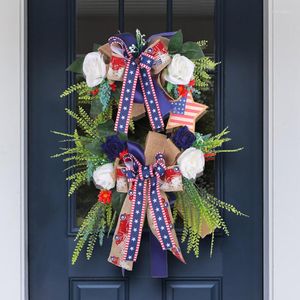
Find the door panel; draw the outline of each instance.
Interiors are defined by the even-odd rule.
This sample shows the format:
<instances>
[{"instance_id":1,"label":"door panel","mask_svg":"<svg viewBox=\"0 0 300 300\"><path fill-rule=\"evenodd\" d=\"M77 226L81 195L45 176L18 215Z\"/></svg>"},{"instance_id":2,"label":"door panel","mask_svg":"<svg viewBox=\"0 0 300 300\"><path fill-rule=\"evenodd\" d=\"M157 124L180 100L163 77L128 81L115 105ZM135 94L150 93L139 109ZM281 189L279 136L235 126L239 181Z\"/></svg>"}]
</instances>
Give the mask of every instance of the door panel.
<instances>
[{"instance_id":1,"label":"door panel","mask_svg":"<svg viewBox=\"0 0 300 300\"><path fill-rule=\"evenodd\" d=\"M86 261L83 255L75 266L71 266L70 259L74 245L73 241L77 226L76 219L76 198L67 199L66 174L60 171L65 167L61 161L49 159L51 155L57 152L57 136L51 135L50 130L68 131L74 126L64 113L64 107L71 107L75 105L71 98L68 102L60 101L58 95L74 79L63 70L74 58L75 54L90 51L78 43L78 36L98 42L80 27L75 31L76 12L74 0L43 0L28 0L28 46L29 154L29 276L30 300L61 300L128 299L132 300L149 299L254 300L262 299L262 105L262 1L258 0L217 0L215 8L215 24L212 36L214 46L210 50L221 63L215 75L215 127L217 131L229 125L233 142L230 147L244 146L244 150L238 154L221 156L216 163L215 176L215 190L219 197L235 205L248 214L250 218L240 218L224 215L232 235L228 238L220 236L216 239L213 258L209 258L210 241L206 239L200 243L200 256L197 260L193 255L185 255L187 265L180 264L173 256L168 256L169 276L166 280L150 278L149 237L147 231L143 235L139 257L133 271L122 276L120 270L107 262L111 239L106 240L102 248L97 248L91 261ZM139 1L135 14L130 9L135 1L104 1L111 6L112 12L109 26L128 30L136 27L137 21L150 32L178 29L182 23L183 13L182 3L188 3L187 12L193 14L193 1L164 0L148 1L150 16L157 8L151 6L156 4L162 10L157 27L150 27L136 16L141 11L143 2ZM201 40L201 27L204 23L199 12L199 28L194 29L193 36L198 34ZM94 20L99 27L99 37L103 20Z\"/></svg>"}]
</instances>

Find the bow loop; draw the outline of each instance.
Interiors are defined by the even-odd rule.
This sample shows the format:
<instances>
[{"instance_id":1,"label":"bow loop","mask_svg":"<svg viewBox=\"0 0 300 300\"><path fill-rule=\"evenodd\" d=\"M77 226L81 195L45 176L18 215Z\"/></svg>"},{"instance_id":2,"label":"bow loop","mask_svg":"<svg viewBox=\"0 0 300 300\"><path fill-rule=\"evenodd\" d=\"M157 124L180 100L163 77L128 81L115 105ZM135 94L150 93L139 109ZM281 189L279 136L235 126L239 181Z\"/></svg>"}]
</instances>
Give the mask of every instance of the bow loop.
<instances>
[{"instance_id":1,"label":"bow loop","mask_svg":"<svg viewBox=\"0 0 300 300\"><path fill-rule=\"evenodd\" d=\"M141 67L146 69L151 70L152 66L154 63L154 57L152 55L145 52L143 52L140 56L140 65Z\"/></svg>"}]
</instances>

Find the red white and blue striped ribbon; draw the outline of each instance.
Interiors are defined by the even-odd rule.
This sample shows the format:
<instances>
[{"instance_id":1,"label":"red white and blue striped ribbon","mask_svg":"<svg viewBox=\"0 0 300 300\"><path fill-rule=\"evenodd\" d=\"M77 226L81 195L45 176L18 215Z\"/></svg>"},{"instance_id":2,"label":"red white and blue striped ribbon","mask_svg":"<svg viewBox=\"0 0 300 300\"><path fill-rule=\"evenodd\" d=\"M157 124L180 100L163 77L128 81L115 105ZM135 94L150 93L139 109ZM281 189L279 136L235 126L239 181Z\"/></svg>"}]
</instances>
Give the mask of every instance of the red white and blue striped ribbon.
<instances>
[{"instance_id":1,"label":"red white and blue striped ribbon","mask_svg":"<svg viewBox=\"0 0 300 300\"><path fill-rule=\"evenodd\" d=\"M163 250L171 249L176 246L171 230L172 226L168 220L165 209L163 200L160 191L159 178L163 176L166 170L165 161L162 154L159 152L156 156L156 163L149 166L143 166L133 155L129 154L124 157L125 167L123 171L127 177L128 181L132 183L129 193L131 197L131 210L129 222L129 228L128 237L125 246L123 260L136 261L137 259L139 249L144 221L146 213L147 203L149 207L156 235Z\"/></svg>"},{"instance_id":2,"label":"red white and blue striped ribbon","mask_svg":"<svg viewBox=\"0 0 300 300\"><path fill-rule=\"evenodd\" d=\"M116 43L122 48L126 63L122 87L117 115L115 125L115 131L127 134L135 95L138 80L140 83L146 108L149 118L152 130L161 130L164 128L164 124L162 115L154 86L151 75L151 68L154 62L154 58L151 54L152 49L150 48L144 52L142 52L136 59L129 50L125 42L119 37L114 36L109 39L109 43L112 44Z\"/></svg>"}]
</instances>

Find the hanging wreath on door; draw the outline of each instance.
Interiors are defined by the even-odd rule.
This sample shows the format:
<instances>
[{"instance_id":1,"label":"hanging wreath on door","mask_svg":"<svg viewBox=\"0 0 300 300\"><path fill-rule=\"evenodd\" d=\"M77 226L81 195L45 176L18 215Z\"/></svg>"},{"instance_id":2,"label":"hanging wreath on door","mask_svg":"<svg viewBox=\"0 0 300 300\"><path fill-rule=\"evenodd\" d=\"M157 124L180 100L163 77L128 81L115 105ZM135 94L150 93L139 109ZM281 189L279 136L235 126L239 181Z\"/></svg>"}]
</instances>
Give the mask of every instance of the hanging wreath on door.
<instances>
[{"instance_id":1,"label":"hanging wreath on door","mask_svg":"<svg viewBox=\"0 0 300 300\"><path fill-rule=\"evenodd\" d=\"M67 70L76 73L78 82L65 90L60 97L65 97L73 93L77 94L77 110L73 111L67 108L66 113L77 121L77 127L73 133L53 132L64 137L71 145L52 157L62 157L74 171L67 179L70 183L69 196L85 184L92 184L99 190L98 197L80 226L76 239L77 243L73 253L72 264L76 262L81 251L86 247L86 258L90 259L97 241L102 245L104 238L114 229L111 251L107 260L125 270L132 270L133 264L137 259L144 224L146 220L156 242L160 247L158 251L170 250L180 261L185 262L175 231L175 221L181 218L183 226L181 241L187 243L186 251L199 256L199 241L211 234L211 255L213 250L215 231L219 229L229 236L229 231L219 209L224 209L240 216L245 216L232 205L218 199L206 189L201 179L205 174L205 164L223 152L236 152L242 149L225 150L220 147L229 140L227 128L215 135L196 132L195 123L209 110L203 99L203 93L211 87L211 72L218 64L202 53L207 42L183 42L183 36L181 31L153 35L147 39L136 29L136 35L125 33L110 37L107 44L96 47L95 51L79 58L69 66Z\"/></svg>"}]
</instances>

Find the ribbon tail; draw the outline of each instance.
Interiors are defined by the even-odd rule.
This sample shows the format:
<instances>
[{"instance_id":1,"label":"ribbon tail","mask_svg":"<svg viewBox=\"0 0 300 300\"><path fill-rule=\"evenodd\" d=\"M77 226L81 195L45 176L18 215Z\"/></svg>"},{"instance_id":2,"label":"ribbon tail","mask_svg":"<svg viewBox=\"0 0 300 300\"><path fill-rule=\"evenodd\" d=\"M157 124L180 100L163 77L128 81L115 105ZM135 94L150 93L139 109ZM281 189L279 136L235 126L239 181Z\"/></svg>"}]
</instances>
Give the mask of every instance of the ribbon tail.
<instances>
[{"instance_id":1,"label":"ribbon tail","mask_svg":"<svg viewBox=\"0 0 300 300\"><path fill-rule=\"evenodd\" d=\"M131 202L128 194L124 201L118 220L117 224L112 241L111 250L108 259L109 262L121 268L126 270L131 271L133 267L133 261L127 261L123 259L125 242L128 235L129 220L130 216L131 206Z\"/></svg>"},{"instance_id":2,"label":"ribbon tail","mask_svg":"<svg viewBox=\"0 0 300 300\"><path fill-rule=\"evenodd\" d=\"M129 126L132 110L134 99L137 83L139 75L139 69L137 64L132 57L128 61L125 68L124 77L121 92L117 115L115 125L115 131L127 134Z\"/></svg>"},{"instance_id":3,"label":"ribbon tail","mask_svg":"<svg viewBox=\"0 0 300 300\"><path fill-rule=\"evenodd\" d=\"M125 247L123 256L123 260L130 261L136 262L138 254L140 245L144 222L146 213L147 203L146 199L147 181L139 179L133 183L133 196L131 202L131 209L129 223L128 231L128 235L125 243Z\"/></svg>"},{"instance_id":4,"label":"ribbon tail","mask_svg":"<svg viewBox=\"0 0 300 300\"><path fill-rule=\"evenodd\" d=\"M146 69L142 69L144 70L141 70L140 79L142 90L144 97L145 106L147 111L150 123L152 130L163 130L164 126L163 118L161 112L159 105L159 104L155 91L150 73ZM143 76L146 74L148 76Z\"/></svg>"},{"instance_id":5,"label":"ribbon tail","mask_svg":"<svg viewBox=\"0 0 300 300\"><path fill-rule=\"evenodd\" d=\"M163 250L170 250L176 258L178 258L181 262L185 263L178 241L177 236L175 231L169 202L165 193L160 191L157 187L151 184L151 188L149 193L151 193L151 198L149 199L149 203L147 215L150 228L152 232L158 240ZM153 192L155 188L155 194ZM161 211L161 213L158 212Z\"/></svg>"}]
</instances>

